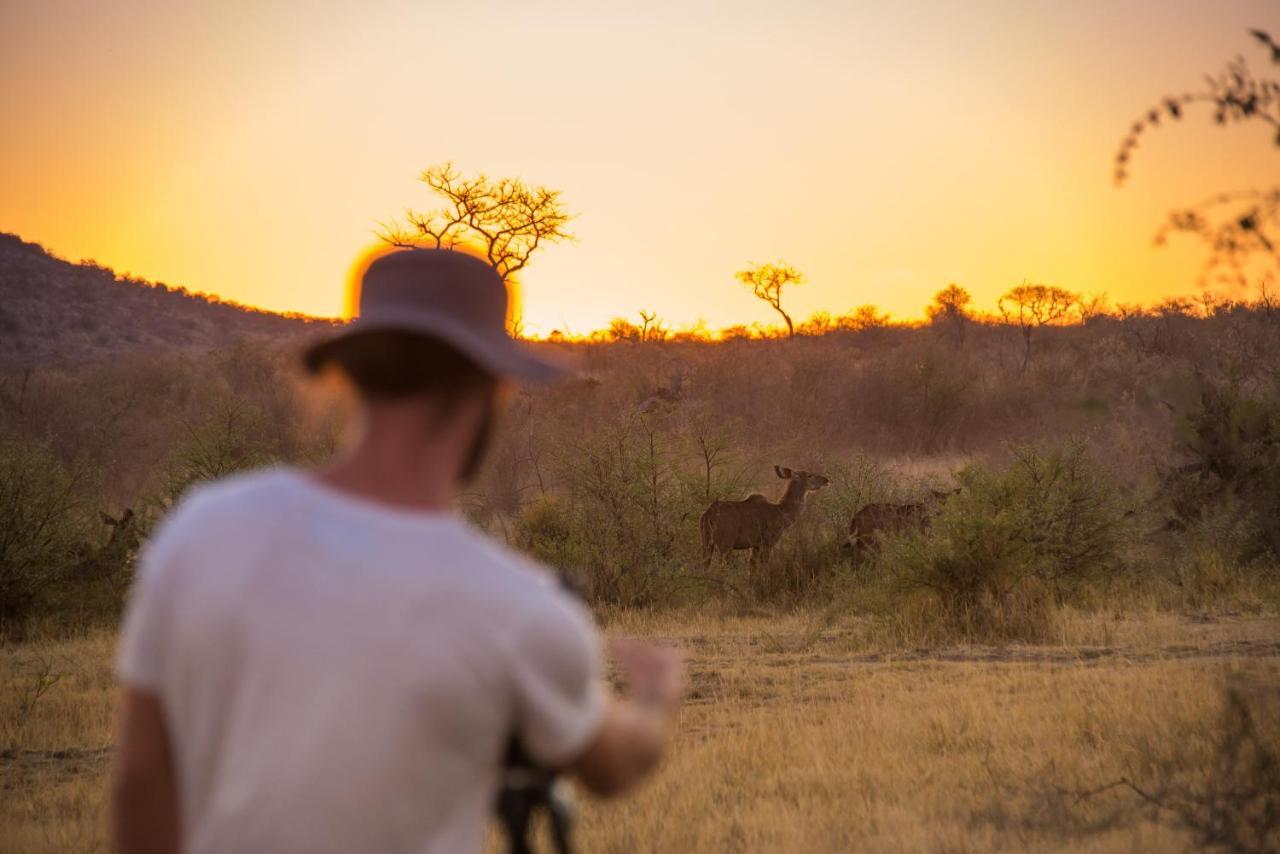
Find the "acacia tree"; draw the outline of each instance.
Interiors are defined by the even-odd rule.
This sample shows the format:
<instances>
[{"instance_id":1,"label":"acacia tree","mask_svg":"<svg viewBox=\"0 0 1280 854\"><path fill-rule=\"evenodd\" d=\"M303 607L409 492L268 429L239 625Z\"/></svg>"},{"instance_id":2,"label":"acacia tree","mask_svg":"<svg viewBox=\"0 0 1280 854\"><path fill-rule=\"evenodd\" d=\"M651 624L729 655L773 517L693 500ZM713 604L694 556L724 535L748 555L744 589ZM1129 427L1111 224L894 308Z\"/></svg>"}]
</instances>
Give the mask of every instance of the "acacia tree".
<instances>
[{"instance_id":1,"label":"acacia tree","mask_svg":"<svg viewBox=\"0 0 1280 854\"><path fill-rule=\"evenodd\" d=\"M755 296L764 301L780 314L786 324L789 337L794 337L795 331L793 320L782 307L782 295L785 288L801 284L805 281L803 274L789 264L779 263L753 264L734 275L739 281L750 288Z\"/></svg>"},{"instance_id":2,"label":"acacia tree","mask_svg":"<svg viewBox=\"0 0 1280 854\"><path fill-rule=\"evenodd\" d=\"M888 315L881 312L875 305L866 304L859 306L843 315L837 321L838 327L845 330L857 332L883 328L889 325L890 319Z\"/></svg>"},{"instance_id":3,"label":"acacia tree","mask_svg":"<svg viewBox=\"0 0 1280 854\"><path fill-rule=\"evenodd\" d=\"M426 169L419 178L444 201L442 207L425 212L406 210L404 225L393 223L383 228L382 239L393 246L446 248L461 244L477 244L505 283L527 266L531 256L545 244L573 239L566 227L571 218L561 198L561 191L538 185L527 184L518 178L492 179L482 174L464 178L449 161Z\"/></svg>"},{"instance_id":4,"label":"acacia tree","mask_svg":"<svg viewBox=\"0 0 1280 854\"><path fill-rule=\"evenodd\" d=\"M1020 371L1025 372L1031 357L1033 331L1042 327L1061 323L1067 319L1078 298L1070 292L1056 287L1025 282L1005 293L998 301L999 309L1006 324L1019 326L1024 344L1024 353Z\"/></svg>"},{"instance_id":5,"label":"acacia tree","mask_svg":"<svg viewBox=\"0 0 1280 854\"><path fill-rule=\"evenodd\" d=\"M969 292L955 283L952 283L935 294L932 301L926 308L926 315L932 324L949 328L957 343L962 343L967 324L972 319L970 309L972 298Z\"/></svg>"},{"instance_id":6,"label":"acacia tree","mask_svg":"<svg viewBox=\"0 0 1280 854\"><path fill-rule=\"evenodd\" d=\"M624 318L618 317L611 320L606 334L612 341L647 342L661 342L666 340L670 333L656 311L639 310L639 316L642 321L638 325Z\"/></svg>"},{"instance_id":7,"label":"acacia tree","mask_svg":"<svg viewBox=\"0 0 1280 854\"><path fill-rule=\"evenodd\" d=\"M1163 245L1171 233L1197 234L1208 246L1210 251L1201 279L1221 271L1242 285L1246 280L1246 264L1251 257L1268 258L1273 268L1280 268L1280 186L1221 193L1189 207L1172 211L1156 235L1156 244ZM1243 58L1237 58L1216 76L1207 76L1204 89L1168 96L1135 121L1123 139L1115 158L1115 183L1122 186L1129 176L1130 165L1142 133L1160 126L1162 119L1179 120L1188 106L1208 104L1218 125L1245 123L1264 124L1274 135L1276 145L1280 147L1280 80L1255 76ZM1249 30L1250 35L1270 54L1271 63L1280 65L1280 44L1263 30Z\"/></svg>"}]
</instances>

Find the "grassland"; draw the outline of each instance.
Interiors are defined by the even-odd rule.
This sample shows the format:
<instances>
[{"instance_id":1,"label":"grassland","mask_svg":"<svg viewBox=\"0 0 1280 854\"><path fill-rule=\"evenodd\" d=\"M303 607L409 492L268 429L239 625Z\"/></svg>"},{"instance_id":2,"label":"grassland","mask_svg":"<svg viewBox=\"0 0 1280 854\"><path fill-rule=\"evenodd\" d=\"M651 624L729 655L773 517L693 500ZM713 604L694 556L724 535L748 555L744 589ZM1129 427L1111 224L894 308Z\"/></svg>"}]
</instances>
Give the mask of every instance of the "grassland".
<instances>
[{"instance_id":1,"label":"grassland","mask_svg":"<svg viewBox=\"0 0 1280 854\"><path fill-rule=\"evenodd\" d=\"M958 324L799 330L797 337L543 342L579 369L573 381L511 394L484 473L459 500L470 521L571 577L612 632L670 639L687 650L694 688L666 767L635 799L584 808L582 851L1077 850L1280 849L1280 744L1280 663L1280 311L1269 297L1252 303L1174 300L1038 330L1029 362L1019 328L977 315ZM104 844L104 783L111 741L113 636L138 549L173 502L194 483L265 465L311 465L333 454L347 414L334 389L299 382L296 351L306 323L254 316L196 337L199 348L169 349L161 310L139 313L138 339L102 337L79 319L18 359L0 354L0 814L0 849L25 852L98 850ZM818 472L830 479L764 564L748 569L741 555L703 568L697 520L712 500L781 492L776 464ZM925 529L897 532L867 561L840 550L853 514L870 503L908 503L959 486ZM72 293L45 280L74 273L75 293L104 283L102 270L66 271L26 247L7 249L30 294ZM148 288L138 296L199 307L184 294Z\"/></svg>"},{"instance_id":2,"label":"grassland","mask_svg":"<svg viewBox=\"0 0 1280 854\"><path fill-rule=\"evenodd\" d=\"M1223 701L1228 689L1253 693L1280 684L1280 619L1270 615L1148 613L1124 618L1071 612L1058 622L1058 639L1046 645L960 646L924 650L875 644L857 619L837 619L811 611L743 616L704 611L667 614L628 612L605 617L609 632L665 639L685 649L692 685L673 749L661 773L632 799L584 806L580 837L583 851L1077 850L1082 851L1191 850L1203 842L1171 809L1160 809L1123 786L1082 798L1085 793L1126 777L1149 793L1177 783L1193 793L1211 789L1226 772L1218 755L1224 735ZM3 748L0 852L50 852L99 850L105 842L105 786L112 726L111 632L96 632L76 639L31 639L0 651L0 706ZM1264 749L1280 750L1274 714L1257 722ZM38 686L57 680L33 703Z\"/></svg>"}]
</instances>

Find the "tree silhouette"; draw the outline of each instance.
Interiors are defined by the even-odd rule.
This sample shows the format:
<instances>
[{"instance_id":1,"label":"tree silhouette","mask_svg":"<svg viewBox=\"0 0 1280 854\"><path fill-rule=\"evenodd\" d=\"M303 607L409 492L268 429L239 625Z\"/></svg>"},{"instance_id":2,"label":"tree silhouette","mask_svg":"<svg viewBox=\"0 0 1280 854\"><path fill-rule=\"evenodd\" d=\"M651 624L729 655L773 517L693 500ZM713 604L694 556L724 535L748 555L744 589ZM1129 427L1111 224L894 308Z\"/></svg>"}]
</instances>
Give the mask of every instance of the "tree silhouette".
<instances>
[{"instance_id":1,"label":"tree silhouette","mask_svg":"<svg viewBox=\"0 0 1280 854\"><path fill-rule=\"evenodd\" d=\"M426 169L419 178L444 201L443 207L423 213L406 210L404 226L393 223L383 228L382 239L393 246L446 248L458 245L478 244L488 260L505 282L526 267L532 255L545 244L573 239L566 227L571 218L561 199L561 192L543 186L527 184L517 178L490 179L483 174L464 178L449 161Z\"/></svg>"},{"instance_id":2,"label":"tree silhouette","mask_svg":"<svg viewBox=\"0 0 1280 854\"><path fill-rule=\"evenodd\" d=\"M1246 281L1246 265L1251 257L1267 257L1273 266L1280 267L1280 185L1269 188L1217 194L1189 207L1172 211L1155 236L1157 245L1163 245L1171 233L1197 234L1211 249L1200 280L1220 272L1243 285ZM1261 123L1273 131L1276 144L1280 147L1280 80L1255 76L1242 56L1235 59L1219 74L1206 76L1205 89L1167 96L1135 121L1123 139L1115 158L1115 182L1121 186L1128 178L1133 157L1143 133L1160 126L1162 119L1179 120L1187 107L1198 104L1209 105L1216 124ZM1250 30L1249 34L1269 52L1272 63L1280 65L1280 44L1263 30Z\"/></svg>"},{"instance_id":3,"label":"tree silhouette","mask_svg":"<svg viewBox=\"0 0 1280 854\"><path fill-rule=\"evenodd\" d=\"M1044 326L1059 324L1068 319L1070 313L1077 300L1075 295L1061 288L1024 282L1005 293L998 301L1000 311L1007 324L1019 326L1024 344L1023 362L1020 369L1024 373L1031 359L1032 335L1035 330Z\"/></svg>"},{"instance_id":4,"label":"tree silhouette","mask_svg":"<svg viewBox=\"0 0 1280 854\"><path fill-rule=\"evenodd\" d=\"M668 338L670 333L656 311L640 310L639 316L642 322L638 325L624 318L618 317L611 320L608 328L605 332L609 339L615 341L626 341L635 343L644 342L659 342L664 341Z\"/></svg>"},{"instance_id":5,"label":"tree silhouette","mask_svg":"<svg viewBox=\"0 0 1280 854\"><path fill-rule=\"evenodd\" d=\"M881 312L876 306L867 304L857 307L838 318L837 323L838 327L845 330L860 332L875 329L883 328L889 325L890 319L888 315Z\"/></svg>"},{"instance_id":6,"label":"tree silhouette","mask_svg":"<svg viewBox=\"0 0 1280 854\"><path fill-rule=\"evenodd\" d=\"M958 343L962 343L966 327L971 318L970 307L972 303L972 298L969 292L955 283L952 283L935 294L932 301L925 309L926 315L932 324L948 328Z\"/></svg>"},{"instance_id":7,"label":"tree silhouette","mask_svg":"<svg viewBox=\"0 0 1280 854\"><path fill-rule=\"evenodd\" d=\"M801 284L805 280L803 274L788 264L780 262L774 264L753 264L734 275L739 281L750 288L755 296L764 301L780 314L786 323L789 337L794 337L795 330L792 318L782 307L782 293L785 288Z\"/></svg>"}]
</instances>

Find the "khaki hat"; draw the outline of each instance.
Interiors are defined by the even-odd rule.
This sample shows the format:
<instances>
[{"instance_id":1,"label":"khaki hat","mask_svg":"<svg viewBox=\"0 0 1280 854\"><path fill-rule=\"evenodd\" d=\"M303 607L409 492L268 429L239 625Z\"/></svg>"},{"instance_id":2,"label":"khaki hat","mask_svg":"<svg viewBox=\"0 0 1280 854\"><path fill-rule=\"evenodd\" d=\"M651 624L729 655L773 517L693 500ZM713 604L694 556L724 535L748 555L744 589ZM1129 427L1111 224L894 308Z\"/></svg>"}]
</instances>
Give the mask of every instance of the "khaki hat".
<instances>
[{"instance_id":1,"label":"khaki hat","mask_svg":"<svg viewBox=\"0 0 1280 854\"><path fill-rule=\"evenodd\" d=\"M394 251L374 260L362 277L357 317L338 333L307 349L303 362L314 372L327 361L332 345L361 333L380 331L414 332L444 341L498 377L527 382L546 382L565 375L565 368L539 356L508 334L506 327L508 296L505 284L496 271L483 260L456 250L416 248Z\"/></svg>"}]
</instances>

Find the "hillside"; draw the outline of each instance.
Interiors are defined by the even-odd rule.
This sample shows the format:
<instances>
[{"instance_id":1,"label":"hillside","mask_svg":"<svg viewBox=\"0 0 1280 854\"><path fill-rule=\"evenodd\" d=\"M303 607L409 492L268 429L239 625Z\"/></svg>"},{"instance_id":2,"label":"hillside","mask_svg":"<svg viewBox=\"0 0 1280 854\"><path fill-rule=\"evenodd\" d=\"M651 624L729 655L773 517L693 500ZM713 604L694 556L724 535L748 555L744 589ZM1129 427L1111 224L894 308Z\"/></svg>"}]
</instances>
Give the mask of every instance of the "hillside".
<instances>
[{"instance_id":1,"label":"hillside","mask_svg":"<svg viewBox=\"0 0 1280 854\"><path fill-rule=\"evenodd\" d=\"M118 276L114 271L91 263L73 264L54 256L38 244L25 242L15 235L0 232L0 367L20 367L44 364L90 362L124 351L208 350L245 338L295 336L332 321L266 312L190 292L185 289Z\"/></svg>"}]
</instances>

